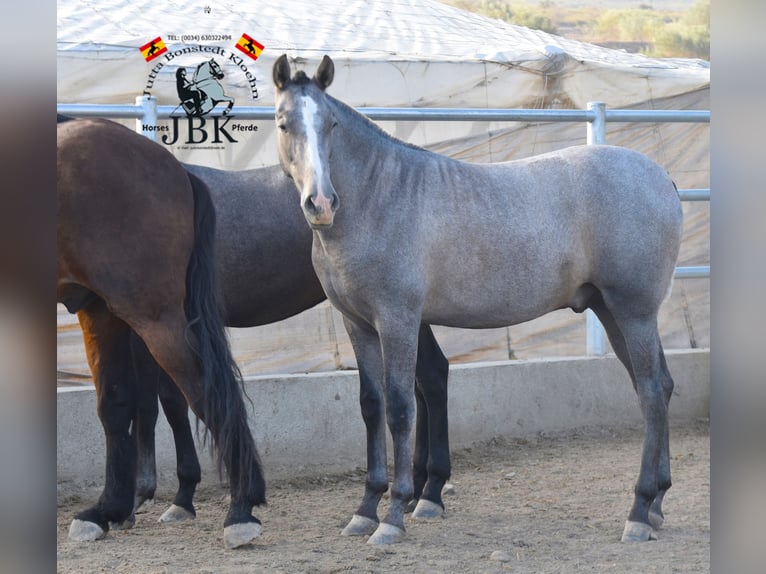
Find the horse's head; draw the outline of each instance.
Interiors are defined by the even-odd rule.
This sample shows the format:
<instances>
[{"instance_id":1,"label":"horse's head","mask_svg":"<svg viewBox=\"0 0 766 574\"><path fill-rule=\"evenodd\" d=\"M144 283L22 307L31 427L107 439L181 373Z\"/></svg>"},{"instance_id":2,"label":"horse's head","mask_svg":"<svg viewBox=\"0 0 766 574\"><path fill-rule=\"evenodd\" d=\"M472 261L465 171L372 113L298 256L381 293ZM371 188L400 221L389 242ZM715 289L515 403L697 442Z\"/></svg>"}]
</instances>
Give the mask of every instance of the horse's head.
<instances>
[{"instance_id":1,"label":"horse's head","mask_svg":"<svg viewBox=\"0 0 766 574\"><path fill-rule=\"evenodd\" d=\"M219 64L215 60L211 58L209 62L210 73L212 77L219 80L224 78L224 74Z\"/></svg>"},{"instance_id":2,"label":"horse's head","mask_svg":"<svg viewBox=\"0 0 766 574\"><path fill-rule=\"evenodd\" d=\"M311 80L301 70L291 77L289 64L286 55L282 55L274 64L273 79L276 87L275 102L275 114L278 131L278 147L280 162L286 174L293 179L300 193L302 210L310 226L315 229L327 228L333 225L334 214L340 202L329 174L329 162L334 128L337 124L324 90L331 84L334 74L334 65L331 59L325 55L314 76Z\"/></svg>"},{"instance_id":3,"label":"horse's head","mask_svg":"<svg viewBox=\"0 0 766 574\"><path fill-rule=\"evenodd\" d=\"M218 80L222 79L224 75L219 64L212 58L210 60L201 62L197 67L195 71L194 78L195 81L201 81L210 78Z\"/></svg>"}]
</instances>

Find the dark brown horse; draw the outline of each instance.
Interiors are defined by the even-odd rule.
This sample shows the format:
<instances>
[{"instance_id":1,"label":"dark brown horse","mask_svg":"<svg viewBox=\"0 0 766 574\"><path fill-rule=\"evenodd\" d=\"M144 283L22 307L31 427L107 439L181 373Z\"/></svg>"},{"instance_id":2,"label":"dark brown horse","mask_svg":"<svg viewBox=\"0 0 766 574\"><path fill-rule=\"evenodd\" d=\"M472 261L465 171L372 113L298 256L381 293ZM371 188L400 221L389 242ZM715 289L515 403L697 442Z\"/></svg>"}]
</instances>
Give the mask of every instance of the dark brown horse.
<instances>
[{"instance_id":1,"label":"dark brown horse","mask_svg":"<svg viewBox=\"0 0 766 574\"><path fill-rule=\"evenodd\" d=\"M290 195L293 184L278 166L240 171L228 171L186 164L185 168L207 184L216 212L215 253L226 323L230 327L249 327L271 323L297 314L324 300L325 296L311 264L312 233L307 228L300 208ZM129 341L121 347L123 363L131 365L120 380L120 384L131 385L136 398L133 425L134 450L116 449L107 441L107 483L99 504L111 507L139 506L154 497L157 484L154 443L159 398L173 434L177 456L178 489L172 505L161 517L162 521L184 520L195 516L193 498L201 473L185 397L157 363L140 338L131 330ZM437 509L442 510L441 489L450 474L447 409L447 386L448 364L429 326L421 325L417 364L417 425L414 467L416 497L432 501ZM110 480L109 468L134 469L135 483L124 477L119 481ZM119 396L99 393L102 417L114 412L107 403L120 400ZM134 514L109 519L113 527L132 527ZM95 377L97 389L104 378ZM60 116L59 121L71 119Z\"/></svg>"},{"instance_id":2,"label":"dark brown horse","mask_svg":"<svg viewBox=\"0 0 766 574\"><path fill-rule=\"evenodd\" d=\"M260 534L260 522L250 514L253 506L265 503L265 488L258 455L248 426L238 370L231 356L225 332L214 258L215 213L207 186L160 146L114 122L97 119L60 123L57 129L57 240L58 244L57 297L71 313L76 311L83 331L88 361L96 383L99 413L107 440L106 485L97 504L75 516L69 536L80 541L104 537L110 522L121 523L133 512L133 497L113 496L113 492L135 492L136 466L136 415L138 390L130 350L136 337L142 340L152 357L171 378L210 433L219 469L228 471L232 502L224 524L224 541L227 548L246 544Z\"/></svg>"}]
</instances>

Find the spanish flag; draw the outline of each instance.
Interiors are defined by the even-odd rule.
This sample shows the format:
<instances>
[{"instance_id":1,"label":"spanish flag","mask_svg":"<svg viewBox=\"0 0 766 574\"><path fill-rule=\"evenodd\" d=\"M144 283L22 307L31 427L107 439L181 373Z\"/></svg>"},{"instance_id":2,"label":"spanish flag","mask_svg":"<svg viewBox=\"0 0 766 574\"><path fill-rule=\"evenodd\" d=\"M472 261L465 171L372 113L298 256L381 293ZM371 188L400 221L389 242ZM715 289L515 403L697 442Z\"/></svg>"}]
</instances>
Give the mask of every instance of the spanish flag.
<instances>
[{"instance_id":1,"label":"spanish flag","mask_svg":"<svg viewBox=\"0 0 766 574\"><path fill-rule=\"evenodd\" d=\"M160 36L158 37L139 48L147 63L149 62L167 51L167 48Z\"/></svg>"},{"instance_id":2,"label":"spanish flag","mask_svg":"<svg viewBox=\"0 0 766 574\"><path fill-rule=\"evenodd\" d=\"M264 46L246 34L244 32L235 47L255 61L261 54L264 49Z\"/></svg>"}]
</instances>

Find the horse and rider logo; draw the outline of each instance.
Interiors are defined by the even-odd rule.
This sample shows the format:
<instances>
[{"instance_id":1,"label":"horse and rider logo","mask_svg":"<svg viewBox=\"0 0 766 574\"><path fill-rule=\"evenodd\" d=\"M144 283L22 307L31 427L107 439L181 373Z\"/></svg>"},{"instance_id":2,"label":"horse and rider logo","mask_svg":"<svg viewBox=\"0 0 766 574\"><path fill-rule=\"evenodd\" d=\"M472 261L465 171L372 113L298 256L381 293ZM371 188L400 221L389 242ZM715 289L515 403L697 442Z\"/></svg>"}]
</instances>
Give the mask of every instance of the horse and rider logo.
<instances>
[{"instance_id":1,"label":"horse and rider logo","mask_svg":"<svg viewBox=\"0 0 766 574\"><path fill-rule=\"evenodd\" d=\"M215 108L218 103L227 102L227 107L223 110L222 115L227 115L231 110L234 104L234 99L224 93L224 89L220 82L224 75L219 64L212 58L199 64L196 68L191 79L189 79L187 69L181 66L176 71L176 88L181 105L188 116L201 117Z\"/></svg>"},{"instance_id":2,"label":"horse and rider logo","mask_svg":"<svg viewBox=\"0 0 766 574\"><path fill-rule=\"evenodd\" d=\"M247 68L247 60L257 61L265 48L262 44L244 32L233 45L234 50L221 47L187 42L202 42L214 39L233 39L231 35L214 34L208 35L167 35L173 41L181 40L185 43L179 48L174 47L169 50L162 37L158 36L138 48L146 62L152 62L162 56L150 72L144 93L149 94L162 69L172 61L179 66L175 69L175 85L180 104L188 117L201 117L209 113L221 102L227 103L222 115L229 115L235 100L226 94L221 82L225 75L221 66L233 67L244 73L253 99L257 99L258 95L255 75ZM178 59L194 53L201 54L207 53L209 59L190 69L180 63ZM223 57L222 63L216 60L213 55Z\"/></svg>"}]
</instances>

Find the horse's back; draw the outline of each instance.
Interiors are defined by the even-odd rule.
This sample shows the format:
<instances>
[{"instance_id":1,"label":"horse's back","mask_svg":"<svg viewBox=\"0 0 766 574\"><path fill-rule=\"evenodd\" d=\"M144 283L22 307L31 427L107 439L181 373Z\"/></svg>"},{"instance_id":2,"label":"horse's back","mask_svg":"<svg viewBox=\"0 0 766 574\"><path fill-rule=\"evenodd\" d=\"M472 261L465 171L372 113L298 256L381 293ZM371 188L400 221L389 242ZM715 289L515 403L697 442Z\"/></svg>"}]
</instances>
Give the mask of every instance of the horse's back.
<instances>
[{"instance_id":1,"label":"horse's back","mask_svg":"<svg viewBox=\"0 0 766 574\"><path fill-rule=\"evenodd\" d=\"M640 152L623 147L604 145L580 145L530 157L497 164L480 164L499 171L499 178L505 182L499 193L510 193L512 201L518 201L520 195L536 196L552 203L558 197L565 199L569 205L576 201L592 206L598 203L623 207L633 204L660 211L672 210L673 206L681 207L674 184L665 170L655 162ZM507 189L514 185L518 189Z\"/></svg>"},{"instance_id":2,"label":"horse's back","mask_svg":"<svg viewBox=\"0 0 766 574\"><path fill-rule=\"evenodd\" d=\"M312 233L305 223L293 183L285 175L280 165L240 171L231 171L186 164L187 169L202 179L208 186L217 212L216 245L218 267L228 326L248 327L270 323L292 316L324 300L325 296L311 262Z\"/></svg>"},{"instance_id":3,"label":"horse's back","mask_svg":"<svg viewBox=\"0 0 766 574\"><path fill-rule=\"evenodd\" d=\"M512 224L532 226L546 233L553 234L563 228L572 237L562 236L563 241L584 237L593 245L640 240L634 236L643 230L652 236L641 237L641 243L647 245L655 241L680 243L682 211L676 187L665 170L647 156L627 148L603 145L583 145L491 166L493 197L501 214L506 215Z\"/></svg>"}]
</instances>

